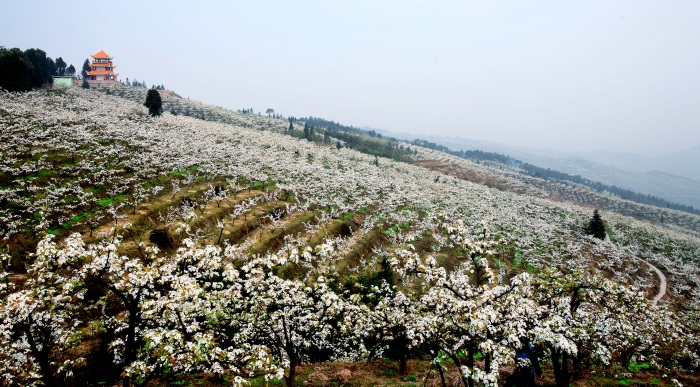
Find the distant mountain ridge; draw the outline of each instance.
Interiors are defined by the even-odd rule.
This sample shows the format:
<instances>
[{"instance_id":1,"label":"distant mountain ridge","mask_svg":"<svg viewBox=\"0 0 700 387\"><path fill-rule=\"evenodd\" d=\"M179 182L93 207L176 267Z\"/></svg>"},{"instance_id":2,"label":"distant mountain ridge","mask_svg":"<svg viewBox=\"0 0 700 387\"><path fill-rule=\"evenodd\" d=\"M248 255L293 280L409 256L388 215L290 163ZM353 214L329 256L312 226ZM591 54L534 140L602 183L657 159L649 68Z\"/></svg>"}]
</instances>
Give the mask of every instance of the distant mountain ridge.
<instances>
[{"instance_id":1,"label":"distant mountain ridge","mask_svg":"<svg viewBox=\"0 0 700 387\"><path fill-rule=\"evenodd\" d=\"M479 150L504 154L527 163L544 168L549 168L606 184L662 198L669 201L700 208L700 144L684 151L657 156L645 156L637 154L606 151L577 152L573 153L555 150L524 147L515 147L488 141L473 140L464 138L433 135L429 136L381 131L400 139L410 139L420 137L455 150Z\"/></svg>"}]
</instances>

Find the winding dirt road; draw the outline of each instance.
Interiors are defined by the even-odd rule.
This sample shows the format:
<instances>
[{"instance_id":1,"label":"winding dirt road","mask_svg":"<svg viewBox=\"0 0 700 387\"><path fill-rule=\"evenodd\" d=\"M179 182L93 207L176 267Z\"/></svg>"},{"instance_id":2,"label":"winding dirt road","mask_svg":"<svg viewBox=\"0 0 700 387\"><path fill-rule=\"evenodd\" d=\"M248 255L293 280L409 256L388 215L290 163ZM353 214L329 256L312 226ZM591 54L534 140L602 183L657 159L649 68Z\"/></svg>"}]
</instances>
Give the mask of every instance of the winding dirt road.
<instances>
[{"instance_id":1,"label":"winding dirt road","mask_svg":"<svg viewBox=\"0 0 700 387\"><path fill-rule=\"evenodd\" d=\"M660 280L659 291L652 301L655 306L660 299L664 297L666 293L667 285L667 281L665 275L656 267L650 263L642 259L637 257L638 260L648 265L651 269L655 271Z\"/></svg>"}]
</instances>

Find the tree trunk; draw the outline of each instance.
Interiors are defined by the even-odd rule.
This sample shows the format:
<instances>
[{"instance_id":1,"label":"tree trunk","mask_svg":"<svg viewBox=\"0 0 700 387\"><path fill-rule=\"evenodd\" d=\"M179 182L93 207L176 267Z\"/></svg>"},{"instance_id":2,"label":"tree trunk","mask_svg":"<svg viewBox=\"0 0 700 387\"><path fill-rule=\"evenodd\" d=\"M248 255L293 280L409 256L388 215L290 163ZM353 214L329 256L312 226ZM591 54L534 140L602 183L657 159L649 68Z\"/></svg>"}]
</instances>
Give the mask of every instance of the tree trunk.
<instances>
[{"instance_id":1,"label":"tree trunk","mask_svg":"<svg viewBox=\"0 0 700 387\"><path fill-rule=\"evenodd\" d=\"M580 351L576 356L572 358L573 366L572 378L576 379L580 378L582 365L583 357L583 355Z\"/></svg>"},{"instance_id":2,"label":"tree trunk","mask_svg":"<svg viewBox=\"0 0 700 387\"><path fill-rule=\"evenodd\" d=\"M294 387L296 375L296 367L298 366L299 362L297 358L297 356L293 355L291 356L290 357L290 361L289 376L285 377L287 387Z\"/></svg>"},{"instance_id":3,"label":"tree trunk","mask_svg":"<svg viewBox=\"0 0 700 387\"><path fill-rule=\"evenodd\" d=\"M464 386L468 386L469 382L461 370L461 363L457 355L455 354L449 354L449 356L457 368L459 372L460 377Z\"/></svg>"},{"instance_id":4,"label":"tree trunk","mask_svg":"<svg viewBox=\"0 0 700 387\"><path fill-rule=\"evenodd\" d=\"M557 350L550 348L552 356L552 364L553 364L555 380L558 387L567 387L569 384L568 359L568 354L565 352L561 352Z\"/></svg>"},{"instance_id":5,"label":"tree trunk","mask_svg":"<svg viewBox=\"0 0 700 387\"><path fill-rule=\"evenodd\" d=\"M565 352L563 352L562 357L562 365L561 369L563 378L562 387L565 387L569 385L570 377L568 366L569 355Z\"/></svg>"},{"instance_id":6,"label":"tree trunk","mask_svg":"<svg viewBox=\"0 0 700 387\"><path fill-rule=\"evenodd\" d=\"M474 369L474 362L475 350L476 350L474 342L473 341L468 344L467 349L468 347L467 360L467 365L472 372ZM468 386L470 387L474 387L474 381L471 375L468 379Z\"/></svg>"},{"instance_id":7,"label":"tree trunk","mask_svg":"<svg viewBox=\"0 0 700 387\"><path fill-rule=\"evenodd\" d=\"M400 357L400 374L403 376L407 376L408 374L407 357L406 353L403 353Z\"/></svg>"},{"instance_id":8,"label":"tree trunk","mask_svg":"<svg viewBox=\"0 0 700 387\"><path fill-rule=\"evenodd\" d=\"M622 352L621 350L620 360L624 368L629 368L630 363L632 355L632 352L628 350L623 350Z\"/></svg>"},{"instance_id":9,"label":"tree trunk","mask_svg":"<svg viewBox=\"0 0 700 387\"><path fill-rule=\"evenodd\" d=\"M37 361L42 373L41 379L44 384L49 387L57 386L58 385L53 376L48 355L48 347L44 345L40 350L39 346L36 342L29 326L30 325L25 325L20 328L25 334L30 347L31 352Z\"/></svg>"},{"instance_id":10,"label":"tree trunk","mask_svg":"<svg viewBox=\"0 0 700 387\"><path fill-rule=\"evenodd\" d=\"M217 243L215 244L219 245L224 231L224 227L222 227L219 234L217 241Z\"/></svg>"},{"instance_id":11,"label":"tree trunk","mask_svg":"<svg viewBox=\"0 0 700 387\"><path fill-rule=\"evenodd\" d=\"M557 383L558 386L559 384L561 374L560 357L558 352L554 348L550 347L552 363L555 380Z\"/></svg>"},{"instance_id":12,"label":"tree trunk","mask_svg":"<svg viewBox=\"0 0 700 387\"><path fill-rule=\"evenodd\" d=\"M441 381L441 385L442 387L446 387L446 383L443 370L441 364L438 364L436 365L440 376Z\"/></svg>"},{"instance_id":13,"label":"tree trunk","mask_svg":"<svg viewBox=\"0 0 700 387\"><path fill-rule=\"evenodd\" d=\"M136 335L136 327L138 320L138 301L134 301L131 307L129 307L129 321L127 329L127 334L125 346L124 359L124 365L129 366L136 358L137 343L135 335ZM128 376L124 376L122 387L129 387L130 383L130 379Z\"/></svg>"}]
</instances>

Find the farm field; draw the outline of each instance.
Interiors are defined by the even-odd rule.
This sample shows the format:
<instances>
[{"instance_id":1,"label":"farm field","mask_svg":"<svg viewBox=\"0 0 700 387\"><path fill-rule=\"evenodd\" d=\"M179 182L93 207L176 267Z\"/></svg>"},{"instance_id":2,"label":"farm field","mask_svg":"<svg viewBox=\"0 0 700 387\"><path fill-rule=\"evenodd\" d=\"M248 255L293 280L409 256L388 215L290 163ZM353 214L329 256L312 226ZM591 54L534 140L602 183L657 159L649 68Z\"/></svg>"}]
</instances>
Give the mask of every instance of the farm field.
<instances>
[{"instance_id":1,"label":"farm field","mask_svg":"<svg viewBox=\"0 0 700 387\"><path fill-rule=\"evenodd\" d=\"M342 146L336 147L289 136L287 120L238 113L174 97L164 97L164 116L154 118L145 114L143 89L123 87L108 91L72 89L0 94L0 385L166 385L170 384L253 385L497 385L514 369L514 348L527 339L541 354L546 385L694 385L700 360L699 321L700 216L633 203L577 185L527 176L503 165L472 162L419 147L408 162L373 157ZM595 207L606 221L606 240L595 239L584 232ZM668 288L660 289L661 277L646 262L662 271Z\"/></svg>"}]
</instances>

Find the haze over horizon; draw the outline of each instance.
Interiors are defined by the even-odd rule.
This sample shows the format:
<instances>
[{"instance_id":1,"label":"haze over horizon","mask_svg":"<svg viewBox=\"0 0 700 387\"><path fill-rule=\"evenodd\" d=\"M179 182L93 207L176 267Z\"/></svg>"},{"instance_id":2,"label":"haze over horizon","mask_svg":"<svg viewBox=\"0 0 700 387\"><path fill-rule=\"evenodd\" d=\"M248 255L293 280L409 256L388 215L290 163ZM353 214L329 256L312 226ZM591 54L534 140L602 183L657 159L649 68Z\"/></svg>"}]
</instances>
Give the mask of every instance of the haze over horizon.
<instances>
[{"instance_id":1,"label":"haze over horizon","mask_svg":"<svg viewBox=\"0 0 700 387\"><path fill-rule=\"evenodd\" d=\"M508 2L324 1L198 2L120 2L118 7L86 1L51 2L6 0L0 6L6 20L0 26L1 46L42 49L55 60L59 56L80 71L84 60L101 49L115 57L119 78L163 84L184 97L231 109L251 108L264 112L268 107L283 115L322 117L348 125L427 135L452 136L503 143L507 145L575 151L603 150L649 154L680 152L700 144L700 24L700 3L691 1Z\"/></svg>"}]
</instances>

